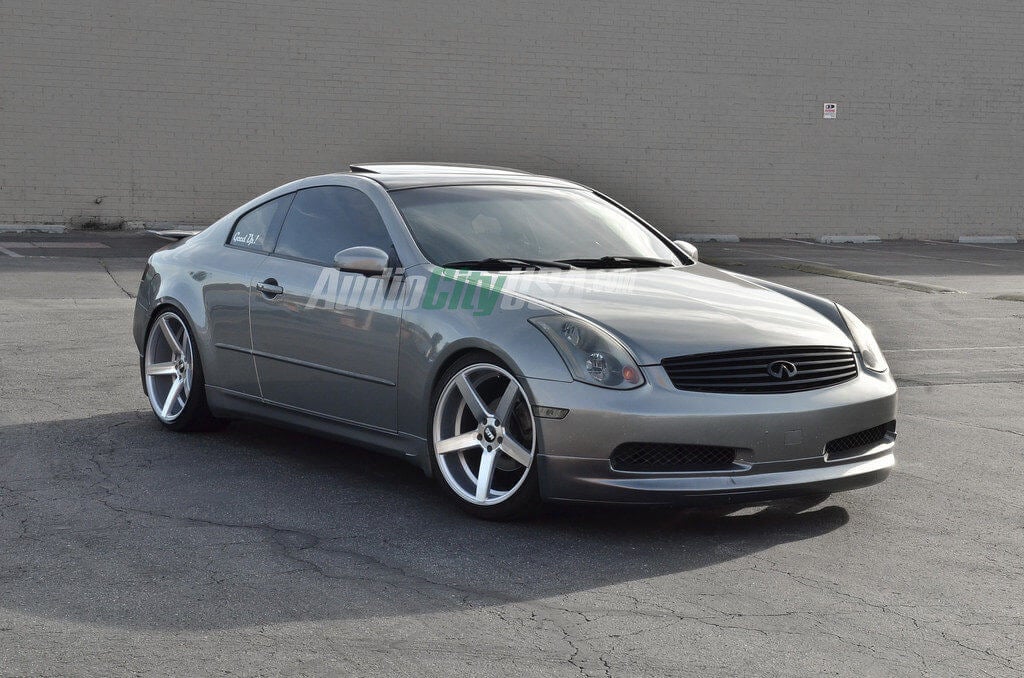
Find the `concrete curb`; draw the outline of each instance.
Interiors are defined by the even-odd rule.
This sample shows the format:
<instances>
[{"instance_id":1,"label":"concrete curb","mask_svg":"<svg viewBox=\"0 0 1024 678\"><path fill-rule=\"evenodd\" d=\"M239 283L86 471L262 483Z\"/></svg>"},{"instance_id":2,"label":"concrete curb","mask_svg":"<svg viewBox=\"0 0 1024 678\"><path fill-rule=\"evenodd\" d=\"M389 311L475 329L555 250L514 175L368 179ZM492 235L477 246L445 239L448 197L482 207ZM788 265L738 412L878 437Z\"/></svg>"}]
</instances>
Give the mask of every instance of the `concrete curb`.
<instances>
[{"instance_id":1,"label":"concrete curb","mask_svg":"<svg viewBox=\"0 0 1024 678\"><path fill-rule=\"evenodd\" d=\"M67 231L67 226L60 224L0 224L0 234L7 233L33 233L62 234Z\"/></svg>"},{"instance_id":2,"label":"concrete curb","mask_svg":"<svg viewBox=\"0 0 1024 678\"><path fill-rule=\"evenodd\" d=\"M876 235L826 235L818 237L818 242L822 244L853 244L876 243L881 243L882 239Z\"/></svg>"},{"instance_id":3,"label":"concrete curb","mask_svg":"<svg viewBox=\"0 0 1024 678\"><path fill-rule=\"evenodd\" d=\"M76 232L94 233L99 232L126 232L179 230L202 231L208 224L189 224L178 222L127 222L122 224L91 224L87 225L79 224L37 224L31 223L9 224L0 224L0 234L34 233L61 234Z\"/></svg>"},{"instance_id":4,"label":"concrete curb","mask_svg":"<svg viewBox=\"0 0 1024 678\"><path fill-rule=\"evenodd\" d=\"M813 264L797 264L782 263L771 265L786 269L874 284L901 288L928 293L951 293L962 294L963 291L936 285L880 276Z\"/></svg>"},{"instance_id":5,"label":"concrete curb","mask_svg":"<svg viewBox=\"0 0 1024 678\"><path fill-rule=\"evenodd\" d=\"M726 243L735 243L740 242L739 236L732 234L677 234L674 238L693 243L717 242Z\"/></svg>"}]
</instances>

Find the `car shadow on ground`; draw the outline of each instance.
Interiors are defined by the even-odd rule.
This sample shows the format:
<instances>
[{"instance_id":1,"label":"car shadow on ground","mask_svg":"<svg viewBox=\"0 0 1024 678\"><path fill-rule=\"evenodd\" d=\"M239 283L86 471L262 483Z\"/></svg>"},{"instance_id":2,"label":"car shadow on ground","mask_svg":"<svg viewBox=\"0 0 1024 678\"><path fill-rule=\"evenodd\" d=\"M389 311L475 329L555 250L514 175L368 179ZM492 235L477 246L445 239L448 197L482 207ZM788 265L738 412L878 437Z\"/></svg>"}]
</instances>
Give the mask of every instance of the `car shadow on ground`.
<instances>
[{"instance_id":1,"label":"car shadow on ground","mask_svg":"<svg viewBox=\"0 0 1024 678\"><path fill-rule=\"evenodd\" d=\"M236 422L218 433L181 435L163 431L149 413L127 412L90 418L1 427L4 453L0 458L0 535L7 546L0 553L0 606L34 616L67 618L125 628L162 629L212 629L307 620L405 615L536 600L614 584L705 568L787 543L813 538L841 528L850 518L841 506L782 501L763 509L742 511L560 506L529 522L500 524L472 520L452 505L417 468L398 460L335 443L251 423Z\"/></svg>"}]
</instances>

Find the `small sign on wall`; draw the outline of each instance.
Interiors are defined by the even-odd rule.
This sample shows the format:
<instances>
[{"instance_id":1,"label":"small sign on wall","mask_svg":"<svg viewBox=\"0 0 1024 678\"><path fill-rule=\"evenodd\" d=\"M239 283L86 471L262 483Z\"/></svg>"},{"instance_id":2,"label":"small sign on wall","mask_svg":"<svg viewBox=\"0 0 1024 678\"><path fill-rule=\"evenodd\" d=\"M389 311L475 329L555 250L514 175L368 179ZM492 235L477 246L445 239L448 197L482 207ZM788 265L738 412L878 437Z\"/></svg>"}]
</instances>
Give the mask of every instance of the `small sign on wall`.
<instances>
[{"instance_id":1,"label":"small sign on wall","mask_svg":"<svg viewBox=\"0 0 1024 678\"><path fill-rule=\"evenodd\" d=\"M824 103L823 108L823 119L836 119L837 109L836 103Z\"/></svg>"}]
</instances>

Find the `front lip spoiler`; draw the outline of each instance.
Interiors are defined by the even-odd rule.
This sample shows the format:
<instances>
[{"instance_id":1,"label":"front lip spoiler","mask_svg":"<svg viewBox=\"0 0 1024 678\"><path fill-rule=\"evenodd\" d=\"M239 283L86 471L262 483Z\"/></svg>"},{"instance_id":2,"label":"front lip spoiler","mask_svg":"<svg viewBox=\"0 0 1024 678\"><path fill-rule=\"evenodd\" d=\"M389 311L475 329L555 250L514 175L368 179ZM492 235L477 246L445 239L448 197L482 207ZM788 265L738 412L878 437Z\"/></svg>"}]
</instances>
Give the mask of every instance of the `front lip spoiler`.
<instances>
[{"instance_id":1,"label":"front lip spoiler","mask_svg":"<svg viewBox=\"0 0 1024 678\"><path fill-rule=\"evenodd\" d=\"M542 475L542 492L547 500L664 505L699 505L731 503L752 503L812 494L831 493L855 489L879 483L887 478L896 462L890 446L888 451L876 457L794 470L740 474L691 476L660 474L622 476L610 470L607 460L539 455Z\"/></svg>"}]
</instances>

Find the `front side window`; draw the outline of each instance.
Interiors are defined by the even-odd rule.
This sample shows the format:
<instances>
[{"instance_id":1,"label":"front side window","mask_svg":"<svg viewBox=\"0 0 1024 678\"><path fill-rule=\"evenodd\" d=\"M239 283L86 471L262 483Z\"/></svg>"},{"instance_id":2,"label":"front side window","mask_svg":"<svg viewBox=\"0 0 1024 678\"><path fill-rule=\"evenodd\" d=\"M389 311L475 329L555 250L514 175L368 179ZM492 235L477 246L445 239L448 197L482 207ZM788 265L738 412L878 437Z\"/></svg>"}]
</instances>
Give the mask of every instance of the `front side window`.
<instances>
[{"instance_id":1,"label":"front side window","mask_svg":"<svg viewBox=\"0 0 1024 678\"><path fill-rule=\"evenodd\" d=\"M293 195L289 194L270 201L248 212L237 221L228 242L234 246L261 252L270 252L273 246L271 230L282 215L281 212L286 208Z\"/></svg>"},{"instance_id":2,"label":"front side window","mask_svg":"<svg viewBox=\"0 0 1024 678\"><path fill-rule=\"evenodd\" d=\"M338 186L325 186L302 190L298 192L286 216L274 253L327 266L333 265L334 257L339 251L356 246L374 246L388 253L391 243L385 225L376 207L367 195L357 189Z\"/></svg>"},{"instance_id":3,"label":"front side window","mask_svg":"<svg viewBox=\"0 0 1024 678\"><path fill-rule=\"evenodd\" d=\"M441 265L451 262L492 258L511 258L557 260L599 259L603 257L645 257L677 264L679 259L668 246L629 214L591 192L584 190L545 187L475 185L469 186L427 187L393 191L390 195L402 214L422 252L431 262Z\"/></svg>"}]
</instances>

